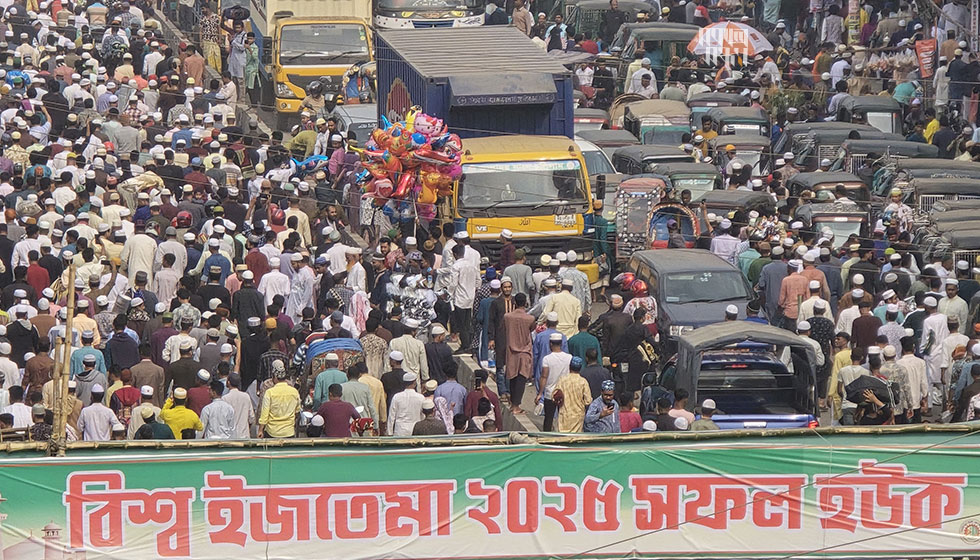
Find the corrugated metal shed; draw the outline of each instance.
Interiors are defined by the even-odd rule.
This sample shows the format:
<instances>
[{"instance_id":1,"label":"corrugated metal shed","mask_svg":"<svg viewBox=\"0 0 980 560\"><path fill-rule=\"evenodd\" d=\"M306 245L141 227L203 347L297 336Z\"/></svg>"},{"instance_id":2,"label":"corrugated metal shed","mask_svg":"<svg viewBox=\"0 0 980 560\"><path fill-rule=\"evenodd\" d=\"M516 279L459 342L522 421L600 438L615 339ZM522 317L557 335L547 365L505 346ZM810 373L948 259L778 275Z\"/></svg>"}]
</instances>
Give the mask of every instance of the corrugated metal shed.
<instances>
[{"instance_id":1,"label":"corrugated metal shed","mask_svg":"<svg viewBox=\"0 0 980 560\"><path fill-rule=\"evenodd\" d=\"M440 28L378 31L380 36L393 48L421 75L430 78L471 73L489 73L538 72L556 74L565 74L570 72L532 42L529 38L515 28L508 26L480 26L460 28Z\"/></svg>"}]
</instances>

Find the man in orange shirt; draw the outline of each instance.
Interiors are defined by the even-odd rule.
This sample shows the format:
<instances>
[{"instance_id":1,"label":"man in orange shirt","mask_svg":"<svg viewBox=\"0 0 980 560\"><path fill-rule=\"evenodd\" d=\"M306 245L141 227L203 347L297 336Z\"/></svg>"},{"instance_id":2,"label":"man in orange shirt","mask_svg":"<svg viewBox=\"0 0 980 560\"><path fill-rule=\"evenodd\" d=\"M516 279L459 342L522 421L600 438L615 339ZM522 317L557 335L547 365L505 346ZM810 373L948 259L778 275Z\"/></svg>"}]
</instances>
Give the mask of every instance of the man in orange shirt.
<instances>
[{"instance_id":1,"label":"man in orange shirt","mask_svg":"<svg viewBox=\"0 0 980 560\"><path fill-rule=\"evenodd\" d=\"M797 321L800 303L809 297L809 279L801 273L801 262L795 259L788 262L788 275L782 280L780 288L779 306L785 322L782 328L794 329Z\"/></svg>"}]
</instances>

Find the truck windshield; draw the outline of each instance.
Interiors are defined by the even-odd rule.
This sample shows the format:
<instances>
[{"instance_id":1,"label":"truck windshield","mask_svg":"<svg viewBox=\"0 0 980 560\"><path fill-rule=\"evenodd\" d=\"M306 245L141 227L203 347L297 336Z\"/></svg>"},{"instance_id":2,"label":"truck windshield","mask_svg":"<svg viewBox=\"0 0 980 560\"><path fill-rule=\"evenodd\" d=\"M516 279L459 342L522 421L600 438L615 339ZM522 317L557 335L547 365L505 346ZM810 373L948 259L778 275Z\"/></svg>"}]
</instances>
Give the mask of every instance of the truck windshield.
<instances>
[{"instance_id":1,"label":"truck windshield","mask_svg":"<svg viewBox=\"0 0 980 560\"><path fill-rule=\"evenodd\" d=\"M295 24L282 27L279 64L288 65L308 65L339 64L348 65L370 58L365 26L355 24Z\"/></svg>"},{"instance_id":2,"label":"truck windshield","mask_svg":"<svg viewBox=\"0 0 980 560\"><path fill-rule=\"evenodd\" d=\"M475 9L481 9L486 5L486 0L376 0L379 8L390 10L411 11L445 11L460 10L465 11L468 13L459 15L467 15Z\"/></svg>"},{"instance_id":3,"label":"truck windshield","mask_svg":"<svg viewBox=\"0 0 980 560\"><path fill-rule=\"evenodd\" d=\"M797 407L798 397L795 376L784 368L767 369L754 367L750 364L733 364L723 369L702 369L699 374L697 385L697 399L714 399L719 412L725 414L795 414L804 412Z\"/></svg>"},{"instance_id":4,"label":"truck windshield","mask_svg":"<svg viewBox=\"0 0 980 560\"><path fill-rule=\"evenodd\" d=\"M735 270L716 270L714 271L705 271L673 273L666 275L664 286L664 296L665 302L675 304L721 302L747 299L748 295L743 277Z\"/></svg>"},{"instance_id":5,"label":"truck windshield","mask_svg":"<svg viewBox=\"0 0 980 560\"><path fill-rule=\"evenodd\" d=\"M540 215L553 213L554 208L559 205L565 206L570 214L586 211L585 184L582 166L578 160L556 160L488 163L463 165L458 190L458 206L462 216L465 210L471 215L481 214L483 210L499 211L515 215L515 210L521 215L529 214Z\"/></svg>"}]
</instances>

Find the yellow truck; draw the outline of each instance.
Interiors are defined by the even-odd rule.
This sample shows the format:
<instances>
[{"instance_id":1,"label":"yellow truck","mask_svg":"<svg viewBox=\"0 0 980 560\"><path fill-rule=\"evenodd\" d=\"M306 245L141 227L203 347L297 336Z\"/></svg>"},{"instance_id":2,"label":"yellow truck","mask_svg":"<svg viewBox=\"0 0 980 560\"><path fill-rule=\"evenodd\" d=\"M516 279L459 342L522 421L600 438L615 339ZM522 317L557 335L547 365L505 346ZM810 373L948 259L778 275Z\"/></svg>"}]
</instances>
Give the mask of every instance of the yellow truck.
<instances>
[{"instance_id":1,"label":"yellow truck","mask_svg":"<svg viewBox=\"0 0 980 560\"><path fill-rule=\"evenodd\" d=\"M306 96L310 85L315 82L322 84L325 95L342 93L341 88L344 74L352 64L373 60L371 29L371 0L250 0L250 26L262 54L261 76L262 80L263 104L275 108L279 130L288 130L288 125L297 120L301 103Z\"/></svg>"},{"instance_id":2,"label":"yellow truck","mask_svg":"<svg viewBox=\"0 0 980 560\"><path fill-rule=\"evenodd\" d=\"M552 254L573 249L586 260L592 259L593 236L591 192L584 159L575 141L559 136L508 135L504 136L465 139L463 143L462 174L454 186L452 209L457 230L466 230L475 246L494 261L501 245L499 239L502 229L511 230L516 245L530 247L532 255Z\"/></svg>"}]
</instances>

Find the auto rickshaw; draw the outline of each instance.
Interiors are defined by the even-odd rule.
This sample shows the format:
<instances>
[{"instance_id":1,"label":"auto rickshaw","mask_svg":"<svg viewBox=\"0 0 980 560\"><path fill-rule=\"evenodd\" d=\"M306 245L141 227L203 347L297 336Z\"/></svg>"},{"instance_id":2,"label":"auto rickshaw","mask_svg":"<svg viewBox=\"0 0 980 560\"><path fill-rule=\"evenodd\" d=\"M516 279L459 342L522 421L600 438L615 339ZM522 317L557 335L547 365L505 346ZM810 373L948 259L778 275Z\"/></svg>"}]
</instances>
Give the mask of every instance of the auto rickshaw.
<instances>
[{"instance_id":1,"label":"auto rickshaw","mask_svg":"<svg viewBox=\"0 0 980 560\"><path fill-rule=\"evenodd\" d=\"M951 254L954 261L964 260L969 263L976 263L980 253L980 226L975 227L963 223L963 227L956 228L941 232L940 235L931 239L923 254L927 262L931 262L942 255L947 255Z\"/></svg>"},{"instance_id":2,"label":"auto rickshaw","mask_svg":"<svg viewBox=\"0 0 980 560\"><path fill-rule=\"evenodd\" d=\"M860 123L866 123L883 132L892 133L900 133L902 129L902 110L900 105L893 97L875 96L849 96L840 101L836 116L837 122Z\"/></svg>"},{"instance_id":3,"label":"auto rickshaw","mask_svg":"<svg viewBox=\"0 0 980 560\"><path fill-rule=\"evenodd\" d=\"M590 37L599 35L605 14L609 9L609 0L566 0L565 4L566 12L566 23L578 32L584 33L586 37ZM637 12L659 13L659 7L655 1L651 3L641 0L621 0L618 4L618 9L626 14L628 21L635 21Z\"/></svg>"},{"instance_id":4,"label":"auto rickshaw","mask_svg":"<svg viewBox=\"0 0 980 560\"><path fill-rule=\"evenodd\" d=\"M769 193L744 190L717 190L705 193L695 200L698 204L703 203L706 212L722 216L730 216L735 212L756 210L762 213L772 213L775 209L775 202Z\"/></svg>"},{"instance_id":5,"label":"auto rickshaw","mask_svg":"<svg viewBox=\"0 0 980 560\"><path fill-rule=\"evenodd\" d=\"M848 198L856 202L870 202L870 192L866 185L854 174L843 172L807 172L796 174L790 178L786 185L791 196L799 196L803 191L808 190L814 193L816 200L829 200L829 196L820 193L827 191L832 194L838 184L843 184L848 193Z\"/></svg>"},{"instance_id":6,"label":"auto rickshaw","mask_svg":"<svg viewBox=\"0 0 980 560\"><path fill-rule=\"evenodd\" d=\"M858 130L846 128L820 129L811 131L804 136L797 144L799 151L794 150L795 157L795 164L805 171L814 171L819 168L820 161L827 159L833 162L838 158L841 144L850 139L880 140L886 142L904 141L904 137L896 134L884 133L872 127L847 123L841 123L846 127L861 126L863 130Z\"/></svg>"},{"instance_id":7,"label":"auto rickshaw","mask_svg":"<svg viewBox=\"0 0 980 560\"><path fill-rule=\"evenodd\" d=\"M858 174L858 170L864 169L870 171L871 163L882 157L898 160L917 158L937 158L939 151L937 146L898 139L890 139L880 138L876 139L845 140L839 147L836 158L832 158L831 170Z\"/></svg>"},{"instance_id":8,"label":"auto rickshaw","mask_svg":"<svg viewBox=\"0 0 980 560\"><path fill-rule=\"evenodd\" d=\"M626 106L631 103L644 101L648 100L640 94L623 94L616 97L611 104L609 109L610 123L610 128L615 129L622 129L623 125Z\"/></svg>"},{"instance_id":9,"label":"auto rickshaw","mask_svg":"<svg viewBox=\"0 0 980 560\"><path fill-rule=\"evenodd\" d=\"M737 134L716 136L708 142L709 152L714 159L714 163L721 168L726 167L730 160L726 147L730 145L735 147L735 157L744 164L752 167L752 177L759 177L768 173L769 166L771 159L769 149L769 143L767 138L756 134L738 133Z\"/></svg>"},{"instance_id":10,"label":"auto rickshaw","mask_svg":"<svg viewBox=\"0 0 980 560\"><path fill-rule=\"evenodd\" d=\"M887 197L892 189L896 187L902 189L906 197L911 197L911 190L908 185L913 179L922 178L965 178L980 179L980 166L975 162L958 161L939 158L916 158L899 161L895 166L887 166L876 171L872 185L872 193L877 197Z\"/></svg>"},{"instance_id":11,"label":"auto rickshaw","mask_svg":"<svg viewBox=\"0 0 980 560\"><path fill-rule=\"evenodd\" d=\"M626 70L630 62L634 60L636 51L642 48L651 62L651 67L659 83L663 83L667 66L672 57L676 56L683 57L687 55L687 47L690 42L698 33L699 27L682 23L652 22L654 23L639 24L632 28L623 46L620 76L626 76Z\"/></svg>"},{"instance_id":12,"label":"auto rickshaw","mask_svg":"<svg viewBox=\"0 0 980 560\"><path fill-rule=\"evenodd\" d=\"M688 189L691 193L692 200L696 200L705 193L722 188L722 177L717 168L713 164L693 163L660 163L650 166L649 172L667 177L671 187L679 199L681 192Z\"/></svg>"},{"instance_id":13,"label":"auto rickshaw","mask_svg":"<svg viewBox=\"0 0 980 560\"><path fill-rule=\"evenodd\" d=\"M955 201L980 198L980 179L948 178L914 178L908 185L912 199L905 202L915 210L925 213L930 211L934 203L939 200ZM948 221L959 212L970 212L970 210L962 210L953 212L946 212ZM980 220L978 220L978 228L980 228ZM978 216L974 212L974 219Z\"/></svg>"},{"instance_id":14,"label":"auto rickshaw","mask_svg":"<svg viewBox=\"0 0 980 560\"><path fill-rule=\"evenodd\" d=\"M679 101L665 100L647 100L630 103L625 108L623 127L641 140L641 144L658 144L677 145L681 144L683 134L690 132L689 121L690 110L685 103Z\"/></svg>"},{"instance_id":15,"label":"auto rickshaw","mask_svg":"<svg viewBox=\"0 0 980 560\"><path fill-rule=\"evenodd\" d=\"M616 242L616 261L626 262L635 250L646 249L649 218L652 208L659 204L667 188L666 178L647 174L622 180L617 189L614 201L616 212L615 218Z\"/></svg>"},{"instance_id":16,"label":"auto rickshaw","mask_svg":"<svg viewBox=\"0 0 980 560\"><path fill-rule=\"evenodd\" d=\"M771 122L768 114L763 108L749 107L715 107L705 113L711 118L714 129L721 135L741 133L756 134L769 138Z\"/></svg>"},{"instance_id":17,"label":"auto rickshaw","mask_svg":"<svg viewBox=\"0 0 980 560\"><path fill-rule=\"evenodd\" d=\"M686 153L678 146L649 144L645 145L624 146L615 150L612 157L613 165L618 172L633 175L648 172L650 166L659 163L688 163L693 161L691 155Z\"/></svg>"},{"instance_id":18,"label":"auto rickshaw","mask_svg":"<svg viewBox=\"0 0 980 560\"><path fill-rule=\"evenodd\" d=\"M750 101L748 97L738 94L733 93L711 92L707 92L693 95L687 102L688 107L692 110L689 119L693 130L699 127L701 123L701 116L712 108L721 107L750 107Z\"/></svg>"},{"instance_id":19,"label":"auto rickshaw","mask_svg":"<svg viewBox=\"0 0 980 560\"><path fill-rule=\"evenodd\" d=\"M772 147L772 153L780 155L790 151L797 156L797 164L803 149L806 145L808 134L812 131L835 130L845 131L849 134L851 130L864 131L877 131L870 125L851 123L841 123L833 121L819 121L817 122L796 122L788 124L784 127L782 132ZM821 155L821 157L831 157L831 155Z\"/></svg>"},{"instance_id":20,"label":"auto rickshaw","mask_svg":"<svg viewBox=\"0 0 980 560\"><path fill-rule=\"evenodd\" d=\"M632 134L625 130L617 129L605 129L603 130L586 130L576 133L577 138L588 141L600 148L617 147L639 144L639 140Z\"/></svg>"},{"instance_id":21,"label":"auto rickshaw","mask_svg":"<svg viewBox=\"0 0 980 560\"><path fill-rule=\"evenodd\" d=\"M672 219L676 221L680 228L680 232L684 239L686 248L694 248L697 239L706 226L702 219L698 217L696 213L686 206L675 202L663 202L654 207L650 213L646 247L653 249L663 249L668 247L669 237L668 222Z\"/></svg>"},{"instance_id":22,"label":"auto rickshaw","mask_svg":"<svg viewBox=\"0 0 980 560\"><path fill-rule=\"evenodd\" d=\"M586 130L592 130L609 129L610 117L608 112L602 109L592 108L576 108L573 113L574 131L576 133Z\"/></svg>"},{"instance_id":23,"label":"auto rickshaw","mask_svg":"<svg viewBox=\"0 0 980 560\"><path fill-rule=\"evenodd\" d=\"M800 205L795 213L795 218L803 222L805 226L816 232L822 231L827 227L833 234L833 246L837 248L844 244L851 235L856 235L861 238L868 237L869 212L866 208L859 205L837 203L839 202L825 202L823 203L813 203Z\"/></svg>"},{"instance_id":24,"label":"auto rickshaw","mask_svg":"<svg viewBox=\"0 0 980 560\"><path fill-rule=\"evenodd\" d=\"M354 364L365 359L363 349L358 340L346 338L338 338L328 339L322 338L325 333L313 333L306 338L307 349L303 368L303 375L299 375L299 391L302 398L308 398L311 394L314 387L314 381L319 374L326 370L326 354L331 353L336 353L340 359L339 369L346 371Z\"/></svg>"}]
</instances>

